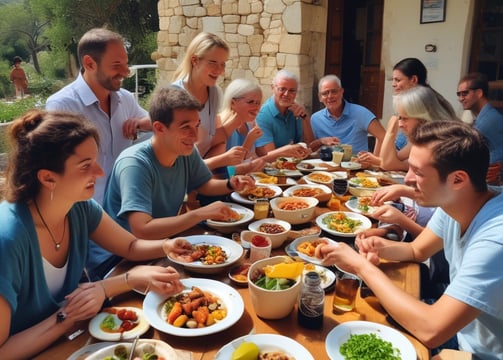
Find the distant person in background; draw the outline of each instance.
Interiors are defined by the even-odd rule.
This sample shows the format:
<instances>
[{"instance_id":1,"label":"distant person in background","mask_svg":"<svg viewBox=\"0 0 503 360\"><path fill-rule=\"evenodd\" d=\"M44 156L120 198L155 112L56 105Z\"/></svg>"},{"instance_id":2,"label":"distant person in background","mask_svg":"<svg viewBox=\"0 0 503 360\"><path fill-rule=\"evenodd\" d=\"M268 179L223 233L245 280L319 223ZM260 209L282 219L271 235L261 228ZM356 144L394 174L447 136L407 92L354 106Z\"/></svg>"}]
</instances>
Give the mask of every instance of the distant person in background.
<instances>
[{"instance_id":1,"label":"distant person in background","mask_svg":"<svg viewBox=\"0 0 503 360\"><path fill-rule=\"evenodd\" d=\"M318 86L318 94L320 102L324 104L325 108L315 113L311 116L311 125L315 139L319 141L317 145L315 140L310 146L314 152L317 148L323 145L333 145L339 142L345 144L351 144L353 152L368 151L368 133L376 138L376 142L374 153L379 154L380 147L384 137L385 130L373 113L366 108L360 105L351 103L344 99L344 89L339 78L335 75L327 75L320 79Z\"/></svg>"},{"instance_id":2,"label":"distant person in background","mask_svg":"<svg viewBox=\"0 0 503 360\"><path fill-rule=\"evenodd\" d=\"M98 162L105 172L105 176L97 180L95 192L93 198L102 205L106 182L115 160L123 150L133 144L139 130L147 131L151 130L151 123L147 111L140 107L131 93L121 87L122 81L129 75L128 59L123 36L103 28L94 28L84 34L78 44L78 55L81 67L81 71L77 79L48 98L46 104L46 110L64 110L80 113L94 123L98 130L100 137L100 144Z\"/></svg>"},{"instance_id":3,"label":"distant person in background","mask_svg":"<svg viewBox=\"0 0 503 360\"><path fill-rule=\"evenodd\" d=\"M458 85L456 94L464 110L470 110L475 118L473 125L484 137L488 143L490 154L490 165L487 178L488 183L497 184L501 181L503 157L503 115L489 103L488 96L489 89L487 76L480 73L471 73L461 78Z\"/></svg>"},{"instance_id":4,"label":"distant person in background","mask_svg":"<svg viewBox=\"0 0 503 360\"><path fill-rule=\"evenodd\" d=\"M10 73L10 80L13 84L15 89L16 98L21 99L28 95L28 83L25 71L21 66L22 60L20 56L15 56L13 60L13 65L12 69Z\"/></svg>"},{"instance_id":5,"label":"distant person in background","mask_svg":"<svg viewBox=\"0 0 503 360\"><path fill-rule=\"evenodd\" d=\"M302 159L306 157L311 153L311 149L298 143L310 144L314 138L310 124L310 117L304 106L295 101L298 89L298 78L292 73L283 69L278 72L273 79L271 87L273 94L262 106L257 116L256 122L264 134L256 141L256 149L257 155L261 156L268 155L277 157L282 156L298 158Z\"/></svg>"}]
</instances>

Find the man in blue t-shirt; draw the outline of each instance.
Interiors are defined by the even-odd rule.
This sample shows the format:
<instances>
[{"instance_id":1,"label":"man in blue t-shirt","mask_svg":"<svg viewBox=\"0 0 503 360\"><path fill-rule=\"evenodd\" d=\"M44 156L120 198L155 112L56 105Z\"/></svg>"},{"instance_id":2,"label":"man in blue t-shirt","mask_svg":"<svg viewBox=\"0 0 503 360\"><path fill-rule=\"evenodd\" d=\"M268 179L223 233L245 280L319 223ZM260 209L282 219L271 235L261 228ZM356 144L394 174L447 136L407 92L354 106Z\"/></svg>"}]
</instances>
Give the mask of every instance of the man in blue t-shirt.
<instances>
[{"instance_id":1,"label":"man in blue t-shirt","mask_svg":"<svg viewBox=\"0 0 503 360\"><path fill-rule=\"evenodd\" d=\"M257 155L262 156L275 154L278 156L287 156L298 158L305 158L312 152L309 148L298 143L310 144L313 139L312 131L310 125L310 118L308 113L304 106L295 102L296 95L298 90L298 79L294 74L286 70L280 70L275 76L271 85L273 94L262 106L256 118L256 122L264 134L255 142Z\"/></svg>"},{"instance_id":2,"label":"man in blue t-shirt","mask_svg":"<svg viewBox=\"0 0 503 360\"><path fill-rule=\"evenodd\" d=\"M503 174L502 170L503 158L503 115L489 103L488 96L489 89L487 76L480 73L470 73L459 80L456 94L464 110L470 110L475 117L473 126L480 131L488 143L490 154L490 167L487 179L489 183L499 183Z\"/></svg>"},{"instance_id":3,"label":"man in blue t-shirt","mask_svg":"<svg viewBox=\"0 0 503 360\"><path fill-rule=\"evenodd\" d=\"M139 238L146 239L158 239L170 237L194 226L200 222L209 219L223 221L232 219L237 214L223 202L218 201L179 215L185 195L193 189L204 195L224 195L229 193L255 187L253 178L249 176L239 175L226 180L215 179L195 147L200 121L198 113L201 105L194 97L184 90L174 85L161 89L153 96L149 112L152 122L153 134L152 138L129 148L122 152L115 163L108 181L103 206L112 218ZM105 258L110 255L103 250L102 253ZM99 263L100 259L95 257L94 261Z\"/></svg>"},{"instance_id":4,"label":"man in blue t-shirt","mask_svg":"<svg viewBox=\"0 0 503 360\"><path fill-rule=\"evenodd\" d=\"M316 256L324 259L322 265L336 264L342 270L356 274L369 286L389 315L416 338L430 348L437 348L456 336L461 350L473 353L474 358L486 360L503 359L503 273L500 268L503 255L503 194L500 187L488 188L485 177L489 163L489 151L483 136L469 125L456 121L434 121L419 126L409 139L412 145L409 158L409 170L405 179L406 183L414 189L416 202L422 206L438 207L425 229L411 242L398 242L373 236L357 236L355 243L360 253L359 257L353 249L344 243L321 246L316 249ZM450 283L437 301L432 304L427 304L399 289L376 265L382 258L390 261L421 262L436 253L443 248L449 267Z\"/></svg>"},{"instance_id":5,"label":"man in blue t-shirt","mask_svg":"<svg viewBox=\"0 0 503 360\"><path fill-rule=\"evenodd\" d=\"M334 142L338 142L352 145L352 149L355 154L361 151L368 151L368 135L370 134L375 137L376 141L374 150L374 154L379 154L380 147L385 134L385 130L373 113L363 106L349 102L344 99L344 89L339 78L335 75L327 75L320 79L318 87L318 94L320 102L324 104L325 108L313 114L311 118L311 126L315 138L319 143L316 145L330 145Z\"/></svg>"}]
</instances>

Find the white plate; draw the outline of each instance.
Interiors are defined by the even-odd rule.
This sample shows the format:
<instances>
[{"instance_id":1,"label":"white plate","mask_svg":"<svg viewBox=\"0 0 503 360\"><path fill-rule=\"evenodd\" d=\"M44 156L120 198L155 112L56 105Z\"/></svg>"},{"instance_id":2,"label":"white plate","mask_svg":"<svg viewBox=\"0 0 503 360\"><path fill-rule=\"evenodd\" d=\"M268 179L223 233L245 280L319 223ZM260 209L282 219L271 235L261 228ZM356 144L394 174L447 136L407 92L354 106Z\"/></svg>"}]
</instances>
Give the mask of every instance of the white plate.
<instances>
[{"instance_id":1,"label":"white plate","mask_svg":"<svg viewBox=\"0 0 503 360\"><path fill-rule=\"evenodd\" d=\"M107 316L112 315L114 316L116 325L120 325L121 321L116 315L106 312L99 312L89 323L89 331L92 336L98 339L106 341L117 341L121 339L121 334L118 332L106 332L101 329L100 324ZM137 314L138 318L138 325L132 329L128 331L122 332L122 339L126 340L134 338L143 334L148 330L150 326L145 317L141 309L132 307L113 307L118 310L123 309L132 310Z\"/></svg>"},{"instance_id":2,"label":"white plate","mask_svg":"<svg viewBox=\"0 0 503 360\"><path fill-rule=\"evenodd\" d=\"M231 199L239 203L246 205L252 205L254 204L254 200L250 200L247 196L243 196L237 192L232 192L231 195ZM270 198L276 197L282 194L282 190L279 186L275 185L266 184L262 184L258 186L269 188L274 191L274 195Z\"/></svg>"},{"instance_id":3,"label":"white plate","mask_svg":"<svg viewBox=\"0 0 503 360\"><path fill-rule=\"evenodd\" d=\"M237 225L243 224L247 222L252 220L254 216L254 212L248 208L232 203L226 202L225 204L238 213L238 214L243 215L241 219L237 221L233 222L225 222L207 219L206 224L211 228L217 229L227 227L233 227Z\"/></svg>"},{"instance_id":4,"label":"white plate","mask_svg":"<svg viewBox=\"0 0 503 360\"><path fill-rule=\"evenodd\" d=\"M311 271L315 271L316 272L320 275L321 281L321 285L323 289L326 289L331 286L334 282L336 278L334 273L328 269L324 267L319 265L313 264L314 268L313 270L308 269L304 268L303 273L303 279L307 273Z\"/></svg>"},{"instance_id":5,"label":"white plate","mask_svg":"<svg viewBox=\"0 0 503 360\"><path fill-rule=\"evenodd\" d=\"M369 205L369 211L367 212L364 211L358 207L358 198L354 198L356 199L351 199L346 202L345 205L348 209L356 213L363 214L371 215L378 207Z\"/></svg>"},{"instance_id":6,"label":"white plate","mask_svg":"<svg viewBox=\"0 0 503 360\"><path fill-rule=\"evenodd\" d=\"M86 345L82 347L70 355L67 359L68 360L80 360L84 359L87 360L87 358L99 350L112 345L116 345L118 343L114 342L98 342L100 343L95 343Z\"/></svg>"},{"instance_id":7,"label":"white plate","mask_svg":"<svg viewBox=\"0 0 503 360\"><path fill-rule=\"evenodd\" d=\"M297 249L298 245L299 245L304 242L313 242L321 238L327 240L328 244L333 244L337 243L337 242L331 239L325 237L315 236L310 236L312 235L308 236L300 237L294 240L291 244L291 249L296 252L298 257L307 262L318 265L321 265L322 259L313 256L313 257L298 251Z\"/></svg>"},{"instance_id":8,"label":"white plate","mask_svg":"<svg viewBox=\"0 0 503 360\"><path fill-rule=\"evenodd\" d=\"M374 333L382 339L391 342L394 348L400 349L401 360L417 360L417 355L415 349L411 342L402 334L398 331L394 329L384 325L372 322L364 321L348 321L337 326L328 333L325 342L325 348L327 353L331 360L344 360L344 357L340 354L339 349L349 338L351 334L369 334Z\"/></svg>"},{"instance_id":9,"label":"white plate","mask_svg":"<svg viewBox=\"0 0 503 360\"><path fill-rule=\"evenodd\" d=\"M261 353L271 351L283 351L288 355L296 359L309 360L314 360L314 358L306 348L294 340L282 335L274 334L257 334L253 335L245 335L230 342L221 348L215 356L213 360L228 360L232 358L232 354L238 346L244 342L251 342L255 344L259 347Z\"/></svg>"},{"instance_id":10,"label":"white plate","mask_svg":"<svg viewBox=\"0 0 503 360\"><path fill-rule=\"evenodd\" d=\"M335 163L331 161L325 161L318 159L305 159L307 160L303 160L296 165L297 169L301 171L311 172L314 171L326 171L327 167L322 165L325 164L329 167L335 167L339 166ZM306 164L311 165L314 167L312 168L306 168L304 165Z\"/></svg>"},{"instance_id":11,"label":"white plate","mask_svg":"<svg viewBox=\"0 0 503 360\"><path fill-rule=\"evenodd\" d=\"M162 316L162 308L168 297L150 291L146 296L143 303L143 309L146 318L154 328L165 333L178 336L191 337L212 334L225 330L235 324L241 317L244 311L244 303L239 293L235 289L228 285L219 281L201 278L190 278L181 280L185 288L190 289L195 286L216 296L222 301L227 311L227 316L220 321L207 327L190 329L191 328L182 328L176 327L168 323Z\"/></svg>"},{"instance_id":12,"label":"white plate","mask_svg":"<svg viewBox=\"0 0 503 360\"><path fill-rule=\"evenodd\" d=\"M348 233L339 232L328 228L327 225L323 224L323 219L328 216L337 213L341 213L341 211L334 211L332 212L324 213L316 218L316 224L323 230L333 235L344 237L354 237L359 232L371 228L372 224L370 220L366 216L352 212L343 212L348 218L361 221L361 225L360 225L354 229L354 232Z\"/></svg>"},{"instance_id":13,"label":"white plate","mask_svg":"<svg viewBox=\"0 0 503 360\"><path fill-rule=\"evenodd\" d=\"M159 340L149 339L139 339L137 344L136 349L139 350L146 344L154 345L155 352L158 356L167 359L178 359L178 356L175 350L169 345L164 342ZM109 345L105 346L91 355L85 358L85 360L100 360L114 356L114 350L117 346L121 345L125 346L129 354L130 350L133 342L126 342L122 343L116 343Z\"/></svg>"},{"instance_id":14,"label":"white plate","mask_svg":"<svg viewBox=\"0 0 503 360\"><path fill-rule=\"evenodd\" d=\"M262 183L261 180L264 180L264 177L261 177L255 174L251 174L252 176L255 180L257 185L273 185L281 187L288 187L297 184L296 180L292 178L288 177L286 177L286 183L284 184L276 184ZM274 176L272 175L267 175L270 176Z\"/></svg>"},{"instance_id":15,"label":"white plate","mask_svg":"<svg viewBox=\"0 0 503 360\"><path fill-rule=\"evenodd\" d=\"M353 170L357 170L362 168L361 164L356 162L341 162L341 167L346 169Z\"/></svg>"},{"instance_id":16,"label":"white plate","mask_svg":"<svg viewBox=\"0 0 503 360\"><path fill-rule=\"evenodd\" d=\"M243 253L243 249L241 245L234 241L223 237L212 235L194 235L183 237L193 245L200 245L205 244L219 246L227 253L227 259L223 264L206 265L200 261L185 262L175 259L168 255L169 260L175 263L182 265L185 269L202 274L214 274L219 272L224 268L238 261L241 257Z\"/></svg>"},{"instance_id":17,"label":"white plate","mask_svg":"<svg viewBox=\"0 0 503 360\"><path fill-rule=\"evenodd\" d=\"M357 177L353 177L348 181L349 185L354 187L364 189L375 190L380 187L377 178L373 177L363 177L361 178ZM366 179L377 186L374 187L366 187L361 185L361 180L364 180L362 179Z\"/></svg>"}]
</instances>

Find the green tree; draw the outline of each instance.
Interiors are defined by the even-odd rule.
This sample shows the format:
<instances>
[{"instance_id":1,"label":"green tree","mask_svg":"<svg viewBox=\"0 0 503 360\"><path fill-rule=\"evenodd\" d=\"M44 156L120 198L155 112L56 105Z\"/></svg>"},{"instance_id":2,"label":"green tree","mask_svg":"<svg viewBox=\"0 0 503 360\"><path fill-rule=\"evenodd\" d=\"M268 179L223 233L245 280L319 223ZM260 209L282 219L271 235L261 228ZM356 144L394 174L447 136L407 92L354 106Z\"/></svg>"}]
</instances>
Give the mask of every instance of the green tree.
<instances>
[{"instance_id":1,"label":"green tree","mask_svg":"<svg viewBox=\"0 0 503 360\"><path fill-rule=\"evenodd\" d=\"M0 31L0 42L3 48L12 49L17 51L17 55L23 56L22 51L19 51L20 48L28 52L34 67L37 73L42 73L38 61L38 52L48 49L49 43L49 39L44 36L44 30L48 25L48 20L33 13L29 3L13 3L1 6L0 21L3 25Z\"/></svg>"},{"instance_id":2,"label":"green tree","mask_svg":"<svg viewBox=\"0 0 503 360\"><path fill-rule=\"evenodd\" d=\"M29 0L33 11L46 18L50 19L50 26L45 33L51 40L51 47L65 50L75 55L75 46L77 41L85 32L94 27L106 27L119 33L125 37L130 45L130 63L138 63L151 62L150 54L156 47L152 48L152 37L158 30L158 23L157 0L33 0Z\"/></svg>"}]
</instances>

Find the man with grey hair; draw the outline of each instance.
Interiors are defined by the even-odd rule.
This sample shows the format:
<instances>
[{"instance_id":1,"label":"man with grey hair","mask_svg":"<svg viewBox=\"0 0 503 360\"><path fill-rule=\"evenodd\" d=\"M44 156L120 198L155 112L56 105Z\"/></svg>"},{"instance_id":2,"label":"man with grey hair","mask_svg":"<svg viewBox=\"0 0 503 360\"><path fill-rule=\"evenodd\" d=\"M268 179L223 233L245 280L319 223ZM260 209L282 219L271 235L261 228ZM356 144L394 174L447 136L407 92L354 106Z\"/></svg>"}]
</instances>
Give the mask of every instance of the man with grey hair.
<instances>
[{"instance_id":1,"label":"man with grey hair","mask_svg":"<svg viewBox=\"0 0 503 360\"><path fill-rule=\"evenodd\" d=\"M352 145L353 152L368 151L368 133L376 138L375 154L379 154L379 149L385 134L385 130L373 113L363 106L349 102L344 99L344 89L339 78L335 75L327 75L320 79L318 87L318 94L320 102L324 104L325 108L320 110L312 115L311 120L311 125L316 141L320 145L331 145L335 138L342 143Z\"/></svg>"},{"instance_id":2,"label":"man with grey hair","mask_svg":"<svg viewBox=\"0 0 503 360\"><path fill-rule=\"evenodd\" d=\"M263 135L255 142L257 155L262 156L273 153L279 156L289 156L297 158L306 158L312 150L298 143L303 142L309 144L313 139L312 131L310 125L310 117L305 107L295 101L296 96L298 89L298 78L292 73L283 69L276 74L271 85L273 94L262 106L256 118L257 125L262 129Z\"/></svg>"}]
</instances>

